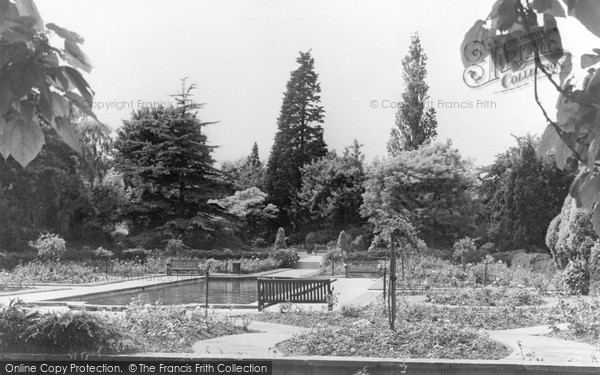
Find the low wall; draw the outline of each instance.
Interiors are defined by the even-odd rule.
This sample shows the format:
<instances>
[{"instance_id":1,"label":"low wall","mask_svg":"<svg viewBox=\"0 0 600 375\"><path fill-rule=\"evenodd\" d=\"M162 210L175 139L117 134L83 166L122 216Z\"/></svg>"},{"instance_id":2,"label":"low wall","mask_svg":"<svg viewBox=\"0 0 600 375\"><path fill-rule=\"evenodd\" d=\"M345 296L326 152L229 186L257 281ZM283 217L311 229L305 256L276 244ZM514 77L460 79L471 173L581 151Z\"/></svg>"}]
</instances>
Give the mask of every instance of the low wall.
<instances>
[{"instance_id":1,"label":"low wall","mask_svg":"<svg viewBox=\"0 0 600 375\"><path fill-rule=\"evenodd\" d=\"M118 362L174 362L241 361L267 361L272 363L273 375L351 375L366 367L370 375L395 375L404 373L408 375L576 375L600 374L600 364L595 366L591 364L555 364L525 361L521 362L514 362L483 360L448 360L426 359L411 359L401 360L384 358L342 357L278 357L274 358L238 357L232 355L210 356L195 356L191 354L171 354L159 353L153 354L102 356L87 356L86 361ZM74 361L73 357L66 355L52 355L0 353L0 361Z\"/></svg>"}]
</instances>

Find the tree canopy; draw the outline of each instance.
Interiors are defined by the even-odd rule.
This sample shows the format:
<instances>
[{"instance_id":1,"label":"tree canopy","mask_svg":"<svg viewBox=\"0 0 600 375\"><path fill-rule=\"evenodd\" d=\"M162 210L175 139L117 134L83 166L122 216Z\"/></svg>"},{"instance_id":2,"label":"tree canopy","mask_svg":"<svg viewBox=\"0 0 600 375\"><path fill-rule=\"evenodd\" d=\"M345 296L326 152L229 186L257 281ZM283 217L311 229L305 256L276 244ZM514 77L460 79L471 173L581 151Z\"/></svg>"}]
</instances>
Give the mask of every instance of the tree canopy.
<instances>
[{"instance_id":1,"label":"tree canopy","mask_svg":"<svg viewBox=\"0 0 600 375\"><path fill-rule=\"evenodd\" d=\"M184 88L178 98L178 107L145 107L132 114L132 119L124 122L119 130L115 145L116 153L115 157L117 169L123 173L125 184L131 187L133 203L127 216L136 225L136 231L146 231L145 235L151 234L158 228L163 236L178 236L212 232L214 225L219 223L218 207L208 204L209 199L218 198L224 193L219 171L213 167L214 161L211 155L215 147L208 144L203 128L213 123L200 121L188 106L193 85L188 88Z\"/></svg>"},{"instance_id":2,"label":"tree canopy","mask_svg":"<svg viewBox=\"0 0 600 375\"><path fill-rule=\"evenodd\" d=\"M407 219L427 244L434 247L448 247L457 239L463 237L473 230L473 208L472 189L474 181L470 165L462 159L458 151L448 141L444 143L427 143L417 150L401 152L398 156L376 163L369 169L365 186L364 202L360 212L374 222L384 222L396 217Z\"/></svg>"},{"instance_id":3,"label":"tree canopy","mask_svg":"<svg viewBox=\"0 0 600 375\"><path fill-rule=\"evenodd\" d=\"M479 193L487 225L487 239L497 245L500 250L533 249L543 249L545 244L545 234L550 222L560 211L565 197L568 193L569 186L575 175L576 163L571 162L569 168L563 171L557 168L552 155L540 156L536 153L540 138L529 136L517 138L518 145L497 156L493 164L481 169Z\"/></svg>"}]
</instances>

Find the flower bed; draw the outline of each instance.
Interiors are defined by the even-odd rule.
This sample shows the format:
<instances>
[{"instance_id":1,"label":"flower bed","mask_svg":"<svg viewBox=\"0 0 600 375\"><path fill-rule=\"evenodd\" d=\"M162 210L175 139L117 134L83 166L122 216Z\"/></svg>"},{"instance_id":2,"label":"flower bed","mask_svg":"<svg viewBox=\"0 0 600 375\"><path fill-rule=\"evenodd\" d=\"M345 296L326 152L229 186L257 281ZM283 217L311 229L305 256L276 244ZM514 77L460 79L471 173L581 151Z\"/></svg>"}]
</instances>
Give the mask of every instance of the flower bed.
<instances>
[{"instance_id":1,"label":"flower bed","mask_svg":"<svg viewBox=\"0 0 600 375\"><path fill-rule=\"evenodd\" d=\"M139 338L139 351L154 352L191 352L191 347L194 342L222 336L248 332L249 321L244 318L234 318L224 315L217 315L200 307L144 305L138 300L131 303L121 316L115 319L114 323L126 332L130 332L135 337Z\"/></svg>"},{"instance_id":2,"label":"flower bed","mask_svg":"<svg viewBox=\"0 0 600 375\"><path fill-rule=\"evenodd\" d=\"M514 306L507 306L491 308L478 307L468 308L460 307L456 308L399 302L395 333L390 331L381 301L366 308L344 306L341 312L331 313L316 311L304 312L300 311L280 313L267 312L252 317L257 320L311 328L310 331L279 344L277 348L287 355L326 355L399 357L422 358L472 359L497 359L505 357L509 352L505 347L489 339L481 330L492 330L509 329L545 324L559 317L559 312L555 309L542 309L534 307L518 308Z\"/></svg>"},{"instance_id":3,"label":"flower bed","mask_svg":"<svg viewBox=\"0 0 600 375\"><path fill-rule=\"evenodd\" d=\"M330 327L313 329L276 345L277 349L282 351L286 355L354 356L400 358L434 358L457 359L500 359L505 357L511 352L506 347L488 338L484 333L471 329L462 328L451 324L405 323L399 322L395 331L391 331L384 323L375 323L364 319L355 322L351 327Z\"/></svg>"},{"instance_id":4,"label":"flower bed","mask_svg":"<svg viewBox=\"0 0 600 375\"><path fill-rule=\"evenodd\" d=\"M559 303L561 315L554 323L565 321L569 324L566 329L559 329L555 324L551 324L552 332L551 336L558 337L562 339L571 340L590 344L600 346L600 300L597 298L584 298L582 297L571 303L563 301Z\"/></svg>"},{"instance_id":5,"label":"flower bed","mask_svg":"<svg viewBox=\"0 0 600 375\"><path fill-rule=\"evenodd\" d=\"M239 322L228 316L217 315L200 308L176 306L161 306L143 305L137 301L120 314L101 312L70 311L54 313L42 314L26 309L14 304L0 309L0 352L55 353L75 354L82 353L172 352L190 352L194 342L221 336L247 332L248 322L243 319Z\"/></svg>"},{"instance_id":6,"label":"flower bed","mask_svg":"<svg viewBox=\"0 0 600 375\"><path fill-rule=\"evenodd\" d=\"M432 303L459 306L502 306L506 305L513 306L526 306L539 305L543 303L543 299L537 291L525 289L514 289L491 287L483 288L463 288L441 289L429 290L426 294L426 301Z\"/></svg>"}]
</instances>

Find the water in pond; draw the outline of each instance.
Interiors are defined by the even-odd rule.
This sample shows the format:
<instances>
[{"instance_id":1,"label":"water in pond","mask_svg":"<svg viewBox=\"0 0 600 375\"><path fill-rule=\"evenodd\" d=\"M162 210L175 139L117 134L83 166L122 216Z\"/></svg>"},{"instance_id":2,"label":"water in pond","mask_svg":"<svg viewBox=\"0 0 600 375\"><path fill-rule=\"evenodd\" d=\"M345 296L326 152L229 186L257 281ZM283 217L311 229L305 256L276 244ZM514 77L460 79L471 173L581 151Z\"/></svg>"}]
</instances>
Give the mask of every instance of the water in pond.
<instances>
[{"instance_id":1,"label":"water in pond","mask_svg":"<svg viewBox=\"0 0 600 375\"><path fill-rule=\"evenodd\" d=\"M152 304L160 300L160 304L169 305L195 303L205 303L205 280L201 280L149 287L142 290L137 289L135 290L119 292L113 292L97 295L76 297L78 301L84 301L89 304L96 305L128 305L134 297L140 298L143 303L148 303ZM257 301L257 284L256 280L243 279L211 279L209 282L209 304L249 304Z\"/></svg>"}]
</instances>

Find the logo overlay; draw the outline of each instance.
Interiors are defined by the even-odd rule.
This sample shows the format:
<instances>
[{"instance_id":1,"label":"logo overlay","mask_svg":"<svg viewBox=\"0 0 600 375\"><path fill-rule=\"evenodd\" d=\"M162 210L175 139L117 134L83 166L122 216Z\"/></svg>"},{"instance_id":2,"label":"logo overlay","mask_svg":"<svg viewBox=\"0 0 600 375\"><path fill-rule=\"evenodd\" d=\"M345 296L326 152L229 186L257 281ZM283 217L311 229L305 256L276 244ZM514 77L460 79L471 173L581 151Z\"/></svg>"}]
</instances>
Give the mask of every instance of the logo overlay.
<instances>
[{"instance_id":1,"label":"logo overlay","mask_svg":"<svg viewBox=\"0 0 600 375\"><path fill-rule=\"evenodd\" d=\"M563 65L570 53L563 51L558 28L537 28L529 33L523 31L513 32L507 35L490 36L482 40L475 40L465 45L463 52L463 60L469 64L463 74L463 79L466 85L472 88L478 88L494 84L499 84L502 91L508 91L522 87L532 82L535 75L535 62L534 55L537 50L544 68L550 75L559 75L563 69ZM538 69L538 79L546 76Z\"/></svg>"}]
</instances>

